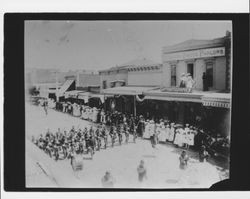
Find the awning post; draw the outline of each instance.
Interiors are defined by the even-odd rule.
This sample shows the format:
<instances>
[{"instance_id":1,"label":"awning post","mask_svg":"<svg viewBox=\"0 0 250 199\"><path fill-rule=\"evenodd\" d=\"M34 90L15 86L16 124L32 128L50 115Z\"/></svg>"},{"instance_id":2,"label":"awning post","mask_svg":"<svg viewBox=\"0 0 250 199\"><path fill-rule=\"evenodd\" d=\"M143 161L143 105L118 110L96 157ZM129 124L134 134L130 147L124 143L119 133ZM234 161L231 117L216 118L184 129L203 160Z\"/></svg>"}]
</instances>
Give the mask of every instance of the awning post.
<instances>
[{"instance_id":1,"label":"awning post","mask_svg":"<svg viewBox=\"0 0 250 199\"><path fill-rule=\"evenodd\" d=\"M136 95L134 95L134 116L136 116Z\"/></svg>"}]
</instances>

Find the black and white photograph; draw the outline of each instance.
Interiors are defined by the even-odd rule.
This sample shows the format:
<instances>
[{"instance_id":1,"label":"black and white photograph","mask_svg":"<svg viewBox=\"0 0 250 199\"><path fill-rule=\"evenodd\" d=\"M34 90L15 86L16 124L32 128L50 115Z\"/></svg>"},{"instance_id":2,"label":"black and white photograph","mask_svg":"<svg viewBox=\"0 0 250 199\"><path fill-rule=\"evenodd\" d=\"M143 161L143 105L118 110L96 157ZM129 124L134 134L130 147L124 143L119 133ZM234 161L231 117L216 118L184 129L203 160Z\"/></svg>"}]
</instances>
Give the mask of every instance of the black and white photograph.
<instances>
[{"instance_id":1,"label":"black and white photograph","mask_svg":"<svg viewBox=\"0 0 250 199\"><path fill-rule=\"evenodd\" d=\"M231 118L231 106L233 89L233 50L232 46L233 40L232 21L227 20L34 20L24 20L25 123L25 187L30 188L102 188L175 189L209 188L214 184L230 178Z\"/></svg>"}]
</instances>

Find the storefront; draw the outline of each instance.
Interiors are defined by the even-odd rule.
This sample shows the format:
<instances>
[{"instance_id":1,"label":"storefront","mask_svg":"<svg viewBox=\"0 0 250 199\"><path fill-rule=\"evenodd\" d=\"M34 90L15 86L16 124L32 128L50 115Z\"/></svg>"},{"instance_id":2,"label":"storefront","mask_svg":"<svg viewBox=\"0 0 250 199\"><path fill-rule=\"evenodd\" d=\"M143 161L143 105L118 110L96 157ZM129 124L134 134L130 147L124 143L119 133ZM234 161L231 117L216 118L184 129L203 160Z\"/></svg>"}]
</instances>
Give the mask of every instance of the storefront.
<instances>
[{"instance_id":1,"label":"storefront","mask_svg":"<svg viewBox=\"0 0 250 199\"><path fill-rule=\"evenodd\" d=\"M161 89L156 89L142 93L145 95L144 100L147 105L145 110L148 114L149 119L153 118L157 120L161 119L165 119L181 124L185 124L187 123L191 125L199 126L213 133L218 134L225 136L229 135L230 129L230 113L231 93L214 93L198 92L188 93L166 92L161 91Z\"/></svg>"},{"instance_id":2,"label":"storefront","mask_svg":"<svg viewBox=\"0 0 250 199\"><path fill-rule=\"evenodd\" d=\"M194 89L197 90L202 91L205 84L207 85L209 91L218 91L229 90L230 80L228 77L229 72L231 68L230 61L231 57L228 53L230 47L231 46L227 44L231 42L231 36L227 34L227 36L210 40L188 40L184 42L171 46L167 46L163 48L162 52L163 70L163 78L162 87L180 87L181 75L189 73L195 82Z\"/></svg>"},{"instance_id":3,"label":"storefront","mask_svg":"<svg viewBox=\"0 0 250 199\"><path fill-rule=\"evenodd\" d=\"M204 120L204 126L212 131L212 133L219 132L220 132L221 135L225 136L229 136L231 127L230 125L231 113L231 94L229 93L212 93L210 94L205 94L202 98L202 102L204 109L204 115L205 113Z\"/></svg>"},{"instance_id":4,"label":"storefront","mask_svg":"<svg viewBox=\"0 0 250 199\"><path fill-rule=\"evenodd\" d=\"M137 111L137 107L139 106L137 102L137 96L141 96L144 92L148 90L155 89L155 87L140 87L128 86L125 86L121 87L117 87L106 89L103 90L102 93L105 97L106 107L105 105L106 110L113 111L115 110L121 112L136 115L138 115ZM112 97L106 97L109 95L114 96Z\"/></svg>"}]
</instances>

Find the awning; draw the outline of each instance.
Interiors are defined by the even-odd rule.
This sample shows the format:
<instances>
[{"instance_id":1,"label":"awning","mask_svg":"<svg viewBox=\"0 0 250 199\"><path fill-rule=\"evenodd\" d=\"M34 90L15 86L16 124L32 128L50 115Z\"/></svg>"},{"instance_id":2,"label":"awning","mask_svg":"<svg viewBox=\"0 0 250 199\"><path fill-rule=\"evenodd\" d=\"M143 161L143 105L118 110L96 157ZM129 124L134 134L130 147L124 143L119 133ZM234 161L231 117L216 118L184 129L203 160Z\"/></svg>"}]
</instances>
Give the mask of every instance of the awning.
<instances>
[{"instance_id":1,"label":"awning","mask_svg":"<svg viewBox=\"0 0 250 199\"><path fill-rule=\"evenodd\" d=\"M110 81L110 83L121 82L125 82L125 80L113 80L115 81Z\"/></svg>"},{"instance_id":2,"label":"awning","mask_svg":"<svg viewBox=\"0 0 250 199\"><path fill-rule=\"evenodd\" d=\"M88 102L90 98L99 98L103 104L105 100L104 97L106 97L102 94L97 93L85 92L81 92L79 93L78 94L78 99L83 99L86 103Z\"/></svg>"},{"instance_id":3,"label":"awning","mask_svg":"<svg viewBox=\"0 0 250 199\"><path fill-rule=\"evenodd\" d=\"M110 88L102 90L102 93L106 95L106 94L113 95L142 95L143 93L143 92L147 91L158 88L156 87L137 87L121 86L123 87L118 87Z\"/></svg>"},{"instance_id":4,"label":"awning","mask_svg":"<svg viewBox=\"0 0 250 199\"><path fill-rule=\"evenodd\" d=\"M193 102L200 103L202 102L201 97L202 99L202 94L200 93L188 93L170 92L164 92L159 89L155 90L151 90L143 93L145 95L145 99L159 100L164 101L172 101L189 102Z\"/></svg>"},{"instance_id":5,"label":"awning","mask_svg":"<svg viewBox=\"0 0 250 199\"><path fill-rule=\"evenodd\" d=\"M226 108L230 108L231 106L231 94L229 93L209 93L205 94L202 98L202 104L205 106L217 107Z\"/></svg>"},{"instance_id":6,"label":"awning","mask_svg":"<svg viewBox=\"0 0 250 199\"><path fill-rule=\"evenodd\" d=\"M66 80L66 81L59 90L58 93L59 96L63 96L64 94L70 87L74 82L76 80Z\"/></svg>"},{"instance_id":7,"label":"awning","mask_svg":"<svg viewBox=\"0 0 250 199\"><path fill-rule=\"evenodd\" d=\"M81 93L85 91L73 90L71 91L66 91L64 94L65 98L78 98L79 93Z\"/></svg>"}]
</instances>

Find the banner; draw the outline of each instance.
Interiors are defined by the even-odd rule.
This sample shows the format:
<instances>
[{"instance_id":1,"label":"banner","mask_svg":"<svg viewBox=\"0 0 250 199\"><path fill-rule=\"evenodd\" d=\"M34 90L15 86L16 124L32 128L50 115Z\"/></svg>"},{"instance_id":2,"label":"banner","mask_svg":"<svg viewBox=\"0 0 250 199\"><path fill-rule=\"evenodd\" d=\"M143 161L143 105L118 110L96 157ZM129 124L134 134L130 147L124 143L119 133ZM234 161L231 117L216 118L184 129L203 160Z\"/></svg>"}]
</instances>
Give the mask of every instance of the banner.
<instances>
[{"instance_id":1,"label":"banner","mask_svg":"<svg viewBox=\"0 0 250 199\"><path fill-rule=\"evenodd\" d=\"M143 102L145 100L145 96L142 98L140 98L137 94L136 96L136 100L140 102Z\"/></svg>"}]
</instances>

